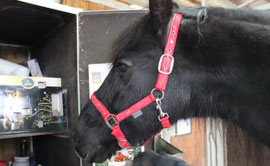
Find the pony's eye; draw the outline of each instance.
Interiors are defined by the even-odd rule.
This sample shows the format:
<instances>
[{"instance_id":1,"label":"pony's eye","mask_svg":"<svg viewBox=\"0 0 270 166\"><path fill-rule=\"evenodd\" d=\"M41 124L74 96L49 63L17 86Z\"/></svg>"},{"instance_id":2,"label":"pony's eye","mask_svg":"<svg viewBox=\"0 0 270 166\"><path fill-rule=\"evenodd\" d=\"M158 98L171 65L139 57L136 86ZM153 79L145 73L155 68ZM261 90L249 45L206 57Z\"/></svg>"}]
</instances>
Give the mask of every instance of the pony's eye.
<instances>
[{"instance_id":1,"label":"pony's eye","mask_svg":"<svg viewBox=\"0 0 270 166\"><path fill-rule=\"evenodd\" d=\"M122 64L119 65L118 68L120 71L125 72L128 68L128 66L127 65L122 63Z\"/></svg>"},{"instance_id":2,"label":"pony's eye","mask_svg":"<svg viewBox=\"0 0 270 166\"><path fill-rule=\"evenodd\" d=\"M115 64L115 67L121 72L126 72L131 66L132 68L132 62L128 60L122 59L118 60L117 61Z\"/></svg>"}]
</instances>

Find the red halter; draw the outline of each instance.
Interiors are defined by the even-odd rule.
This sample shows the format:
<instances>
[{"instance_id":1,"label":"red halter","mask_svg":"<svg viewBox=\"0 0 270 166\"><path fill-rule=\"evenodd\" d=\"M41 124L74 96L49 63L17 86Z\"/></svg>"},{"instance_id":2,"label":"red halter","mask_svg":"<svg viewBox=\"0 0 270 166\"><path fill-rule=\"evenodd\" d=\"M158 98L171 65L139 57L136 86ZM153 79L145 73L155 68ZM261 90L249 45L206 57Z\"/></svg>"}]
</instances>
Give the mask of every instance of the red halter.
<instances>
[{"instance_id":1,"label":"red halter","mask_svg":"<svg viewBox=\"0 0 270 166\"><path fill-rule=\"evenodd\" d=\"M174 61L173 55L175 46L180 25L182 17L182 14L178 13L174 15L172 23L169 32L168 38L164 52L160 59L159 63L158 68L159 73L155 87L149 95L127 109L116 115L111 114L98 98L94 94L91 96L91 100L94 105L98 110L104 118L105 122L110 129L113 129L111 134L115 136L118 141L119 146L122 148L131 148L130 143L126 139L122 131L119 126L119 123L133 114L147 106L156 101L157 105L157 109L159 110L160 114L158 118L162 124L163 128L169 128L171 125L169 121L169 115L163 112L161 108L161 100L163 99L169 74L172 72ZM162 92L162 98L156 98L153 94L154 91L158 91Z\"/></svg>"}]
</instances>

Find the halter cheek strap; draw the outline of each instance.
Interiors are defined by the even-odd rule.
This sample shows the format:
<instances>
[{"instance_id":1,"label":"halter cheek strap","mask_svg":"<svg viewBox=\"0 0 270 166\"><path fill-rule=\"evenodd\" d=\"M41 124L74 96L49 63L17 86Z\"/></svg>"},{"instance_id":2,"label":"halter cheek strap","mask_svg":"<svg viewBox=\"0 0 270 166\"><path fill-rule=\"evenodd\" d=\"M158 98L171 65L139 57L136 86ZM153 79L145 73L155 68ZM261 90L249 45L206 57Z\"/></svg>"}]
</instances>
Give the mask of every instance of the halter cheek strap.
<instances>
[{"instance_id":1,"label":"halter cheek strap","mask_svg":"<svg viewBox=\"0 0 270 166\"><path fill-rule=\"evenodd\" d=\"M174 61L173 55L176 42L181 21L182 17L182 14L178 13L174 15L172 23L170 28L168 37L164 53L161 57L159 62L158 69L159 73L155 87L149 95L144 98L127 109L116 115L110 113L108 110L96 96L94 93L91 97L91 101L103 117L106 124L112 131L111 134L115 136L117 140L120 147L123 148L131 148L130 142L128 142L119 125L119 123L138 111L146 107L152 103L156 101L157 107L155 107L159 110L160 114L158 118L164 128L169 128L171 125L169 121L169 115L163 112L161 106L161 101L164 96L164 91L166 88L167 83L169 74L172 72ZM154 91L158 91L162 92L162 98L157 98L153 95ZM152 136L146 143L152 138Z\"/></svg>"}]
</instances>

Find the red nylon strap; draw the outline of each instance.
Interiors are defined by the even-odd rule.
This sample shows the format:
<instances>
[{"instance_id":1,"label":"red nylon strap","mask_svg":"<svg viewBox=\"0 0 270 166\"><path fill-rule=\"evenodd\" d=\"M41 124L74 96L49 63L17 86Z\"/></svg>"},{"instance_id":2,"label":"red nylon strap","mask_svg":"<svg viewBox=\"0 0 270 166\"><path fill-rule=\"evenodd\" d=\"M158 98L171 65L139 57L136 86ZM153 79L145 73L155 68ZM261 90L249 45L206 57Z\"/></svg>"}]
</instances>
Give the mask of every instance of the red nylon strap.
<instances>
[{"instance_id":1,"label":"red nylon strap","mask_svg":"<svg viewBox=\"0 0 270 166\"><path fill-rule=\"evenodd\" d=\"M115 136L118 141L119 146L123 148L131 148L130 144L129 143L126 139L126 138L123 133L119 126L117 125L112 128L112 132L111 134Z\"/></svg>"},{"instance_id":2,"label":"red nylon strap","mask_svg":"<svg viewBox=\"0 0 270 166\"><path fill-rule=\"evenodd\" d=\"M172 56L174 52L176 42L180 25L182 18L182 14L178 13L174 15L171 27L170 28L167 42L165 47L164 54L164 55L168 55ZM168 78L168 74L165 74L160 72L155 86L155 90L164 91L166 88ZM161 64L159 70L164 72L167 73L171 70L172 70L172 65L171 67L172 62L172 58L170 57L163 56L161 60Z\"/></svg>"},{"instance_id":3,"label":"red nylon strap","mask_svg":"<svg viewBox=\"0 0 270 166\"><path fill-rule=\"evenodd\" d=\"M110 117L110 113L104 105L103 105L99 99L97 99L96 95L93 93L91 97L91 100L94 105L100 113L104 119L105 120L106 120Z\"/></svg>"},{"instance_id":4,"label":"red nylon strap","mask_svg":"<svg viewBox=\"0 0 270 166\"><path fill-rule=\"evenodd\" d=\"M115 119L119 122L120 122L127 118L138 111L147 106L156 100L155 99L155 98L153 94L151 92L151 94L141 100L127 109L120 113L115 116Z\"/></svg>"},{"instance_id":5,"label":"red nylon strap","mask_svg":"<svg viewBox=\"0 0 270 166\"><path fill-rule=\"evenodd\" d=\"M169 121L169 117L167 116L165 117L161 119L160 118L161 125L162 123L163 128L170 128L171 126L171 125Z\"/></svg>"}]
</instances>

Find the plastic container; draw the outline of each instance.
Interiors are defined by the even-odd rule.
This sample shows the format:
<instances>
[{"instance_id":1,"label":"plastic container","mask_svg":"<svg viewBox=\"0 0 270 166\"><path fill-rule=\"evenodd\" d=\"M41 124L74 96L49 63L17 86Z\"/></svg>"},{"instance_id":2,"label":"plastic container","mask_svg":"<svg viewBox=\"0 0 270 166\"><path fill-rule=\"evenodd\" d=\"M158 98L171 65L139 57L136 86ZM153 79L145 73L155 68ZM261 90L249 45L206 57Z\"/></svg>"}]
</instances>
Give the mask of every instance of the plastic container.
<instances>
[{"instance_id":1,"label":"plastic container","mask_svg":"<svg viewBox=\"0 0 270 166\"><path fill-rule=\"evenodd\" d=\"M30 156L24 157L19 157L15 156L14 159L13 166L30 166L29 157Z\"/></svg>"},{"instance_id":2,"label":"plastic container","mask_svg":"<svg viewBox=\"0 0 270 166\"><path fill-rule=\"evenodd\" d=\"M29 69L27 67L20 65L17 64L9 61L3 60L5 59L0 59L0 75L6 75L23 76L29 76Z\"/></svg>"},{"instance_id":3,"label":"plastic container","mask_svg":"<svg viewBox=\"0 0 270 166\"><path fill-rule=\"evenodd\" d=\"M4 109L5 101L7 97L4 92L0 90L0 118L3 118L4 116Z\"/></svg>"}]
</instances>

